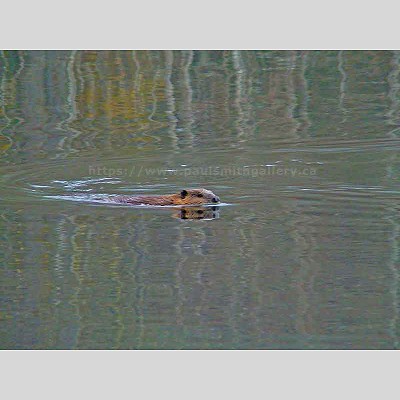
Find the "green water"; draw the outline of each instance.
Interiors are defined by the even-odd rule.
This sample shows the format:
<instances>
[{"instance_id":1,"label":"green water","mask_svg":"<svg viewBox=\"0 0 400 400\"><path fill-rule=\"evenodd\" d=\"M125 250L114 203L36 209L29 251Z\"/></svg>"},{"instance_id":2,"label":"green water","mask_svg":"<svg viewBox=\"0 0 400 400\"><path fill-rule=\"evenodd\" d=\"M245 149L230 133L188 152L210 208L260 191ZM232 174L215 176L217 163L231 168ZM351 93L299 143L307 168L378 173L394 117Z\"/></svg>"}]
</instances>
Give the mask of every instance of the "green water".
<instances>
[{"instance_id":1,"label":"green water","mask_svg":"<svg viewBox=\"0 0 400 400\"><path fill-rule=\"evenodd\" d=\"M399 178L400 122L400 52L253 52L209 51L153 52L15 52L0 52L0 234L1 294L0 349L389 349L400 348ZM178 209L116 206L88 201L94 196L120 194L168 194L192 187L205 187L218 195L223 203L217 209L206 208L199 219Z\"/></svg>"}]
</instances>

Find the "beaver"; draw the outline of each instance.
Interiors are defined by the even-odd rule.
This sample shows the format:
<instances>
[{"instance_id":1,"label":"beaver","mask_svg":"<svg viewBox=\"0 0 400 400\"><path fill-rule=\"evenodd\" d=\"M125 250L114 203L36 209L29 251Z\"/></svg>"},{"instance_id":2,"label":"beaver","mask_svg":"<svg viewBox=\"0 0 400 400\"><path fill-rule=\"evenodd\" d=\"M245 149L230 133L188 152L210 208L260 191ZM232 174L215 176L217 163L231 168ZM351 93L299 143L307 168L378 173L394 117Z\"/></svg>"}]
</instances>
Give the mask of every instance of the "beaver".
<instances>
[{"instance_id":1,"label":"beaver","mask_svg":"<svg viewBox=\"0 0 400 400\"><path fill-rule=\"evenodd\" d=\"M219 203L220 201L219 197L212 192L201 187L200 189L183 189L180 193L167 195L141 195L133 196L123 195L112 197L111 201L118 203L138 205L168 206L183 205L202 205L206 204Z\"/></svg>"}]
</instances>

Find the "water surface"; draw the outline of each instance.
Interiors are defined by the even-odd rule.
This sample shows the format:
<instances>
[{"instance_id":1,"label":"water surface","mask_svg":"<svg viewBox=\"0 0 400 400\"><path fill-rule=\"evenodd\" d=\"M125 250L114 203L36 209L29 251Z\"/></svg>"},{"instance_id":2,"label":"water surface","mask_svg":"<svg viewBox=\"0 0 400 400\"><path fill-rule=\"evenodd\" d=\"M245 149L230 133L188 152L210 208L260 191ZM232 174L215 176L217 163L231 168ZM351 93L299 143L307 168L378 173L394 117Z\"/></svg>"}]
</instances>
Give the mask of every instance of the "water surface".
<instances>
[{"instance_id":1,"label":"water surface","mask_svg":"<svg viewBox=\"0 0 400 400\"><path fill-rule=\"evenodd\" d=\"M399 349L400 323L399 210L400 52L244 52L218 51L146 52L7 52L0 53L0 223L1 301L0 348L12 349ZM224 203L217 209L207 211L203 218L171 208L121 207L84 201L92 196L119 194L166 194L192 187L204 187L216 193Z\"/></svg>"}]
</instances>

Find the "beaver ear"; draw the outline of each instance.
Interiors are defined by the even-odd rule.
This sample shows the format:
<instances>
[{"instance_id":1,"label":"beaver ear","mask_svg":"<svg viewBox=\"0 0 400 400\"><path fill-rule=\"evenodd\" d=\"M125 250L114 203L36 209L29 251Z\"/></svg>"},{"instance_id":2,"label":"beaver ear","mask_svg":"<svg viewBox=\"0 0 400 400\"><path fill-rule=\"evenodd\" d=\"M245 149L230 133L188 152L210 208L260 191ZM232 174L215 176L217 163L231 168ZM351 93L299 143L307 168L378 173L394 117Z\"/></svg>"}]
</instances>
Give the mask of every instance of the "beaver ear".
<instances>
[{"instance_id":1,"label":"beaver ear","mask_svg":"<svg viewBox=\"0 0 400 400\"><path fill-rule=\"evenodd\" d=\"M187 190L182 190L181 193L181 197L182 199L185 198L188 194Z\"/></svg>"}]
</instances>

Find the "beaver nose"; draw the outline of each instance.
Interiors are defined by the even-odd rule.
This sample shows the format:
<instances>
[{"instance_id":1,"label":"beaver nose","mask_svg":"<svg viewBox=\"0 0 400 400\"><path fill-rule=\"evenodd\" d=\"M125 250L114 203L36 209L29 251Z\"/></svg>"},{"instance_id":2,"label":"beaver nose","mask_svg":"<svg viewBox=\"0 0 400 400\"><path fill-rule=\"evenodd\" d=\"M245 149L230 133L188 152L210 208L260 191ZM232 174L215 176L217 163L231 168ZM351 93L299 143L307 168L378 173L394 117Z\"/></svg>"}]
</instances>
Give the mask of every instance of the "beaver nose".
<instances>
[{"instance_id":1,"label":"beaver nose","mask_svg":"<svg viewBox=\"0 0 400 400\"><path fill-rule=\"evenodd\" d=\"M214 198L213 196L212 202L217 203L220 201L219 197L215 196Z\"/></svg>"}]
</instances>

